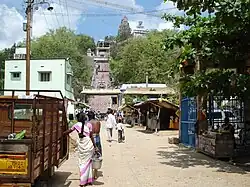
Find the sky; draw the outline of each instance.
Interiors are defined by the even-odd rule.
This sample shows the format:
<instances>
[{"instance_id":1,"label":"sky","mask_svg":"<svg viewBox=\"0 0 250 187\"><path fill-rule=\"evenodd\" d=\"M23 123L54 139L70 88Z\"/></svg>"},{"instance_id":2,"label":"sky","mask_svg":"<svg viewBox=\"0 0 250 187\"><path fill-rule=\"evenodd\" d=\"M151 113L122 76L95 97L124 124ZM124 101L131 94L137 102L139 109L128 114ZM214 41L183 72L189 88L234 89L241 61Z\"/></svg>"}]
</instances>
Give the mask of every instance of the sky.
<instances>
[{"instance_id":1,"label":"sky","mask_svg":"<svg viewBox=\"0 0 250 187\"><path fill-rule=\"evenodd\" d=\"M137 26L138 21L142 21L146 29L155 29L160 30L173 28L172 24L161 19L161 15L164 13L178 14L182 14L182 12L178 11L174 4L171 2L164 3L163 0L36 0L33 9L32 37L39 37L45 34L49 30L58 28L64 26L73 30L77 33L80 33L88 35L92 37L97 41L108 35L116 35L122 18L127 15L132 30ZM21 41L25 39L25 33L23 30L23 24L25 21L25 9L26 7L25 0L0 0L0 21L1 25L0 34L0 49L12 46L16 42ZM47 10L49 6L53 7L52 11ZM42 1L46 2L41 4Z\"/></svg>"}]
</instances>

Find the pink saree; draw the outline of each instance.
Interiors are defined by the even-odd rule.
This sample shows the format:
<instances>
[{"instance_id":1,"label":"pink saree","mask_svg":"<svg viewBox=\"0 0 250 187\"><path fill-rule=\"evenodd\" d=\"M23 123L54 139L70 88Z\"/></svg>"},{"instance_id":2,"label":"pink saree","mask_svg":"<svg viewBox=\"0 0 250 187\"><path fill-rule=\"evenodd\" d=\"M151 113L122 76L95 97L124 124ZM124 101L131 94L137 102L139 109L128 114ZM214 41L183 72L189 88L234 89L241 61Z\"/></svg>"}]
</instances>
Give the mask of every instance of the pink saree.
<instances>
[{"instance_id":1,"label":"pink saree","mask_svg":"<svg viewBox=\"0 0 250 187\"><path fill-rule=\"evenodd\" d=\"M90 132L92 131L92 127L91 123L86 123L88 124L84 125L84 133L85 137L84 138L80 138L78 139L77 144L79 159L80 179L80 185L85 185L91 183L94 181L92 171L92 159L94 152L94 147L90 137ZM78 122L71 128L79 133L81 132L82 124L83 123Z\"/></svg>"}]
</instances>

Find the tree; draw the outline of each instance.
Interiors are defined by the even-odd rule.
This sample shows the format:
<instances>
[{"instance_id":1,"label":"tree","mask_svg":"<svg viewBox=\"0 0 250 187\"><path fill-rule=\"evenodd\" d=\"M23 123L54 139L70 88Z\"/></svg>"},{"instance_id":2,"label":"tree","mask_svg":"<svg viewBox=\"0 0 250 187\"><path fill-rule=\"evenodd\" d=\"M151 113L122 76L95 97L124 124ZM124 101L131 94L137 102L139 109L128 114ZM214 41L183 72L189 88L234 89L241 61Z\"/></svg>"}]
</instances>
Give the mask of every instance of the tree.
<instances>
[{"instance_id":1,"label":"tree","mask_svg":"<svg viewBox=\"0 0 250 187\"><path fill-rule=\"evenodd\" d=\"M86 55L87 50L90 48L92 52L93 51L94 51L96 46L95 45L94 39L86 35L80 34L81 35L77 35L78 47L79 52L84 55Z\"/></svg>"},{"instance_id":2,"label":"tree","mask_svg":"<svg viewBox=\"0 0 250 187\"><path fill-rule=\"evenodd\" d=\"M181 16L165 15L165 19L168 21L172 21L176 27L180 27L180 25L185 25L189 27L189 29L178 33L171 38L167 39L165 43L166 48L176 47L177 46L182 49L182 53L178 59L178 62L187 65L192 64L201 68L198 68L202 71L191 76L184 76L183 83L181 86L183 93L187 96L199 96L203 97L203 102L205 108L207 104L206 100L208 92L214 95L218 95L226 97L236 96L245 101L245 110L248 111L250 107L249 98L249 75L236 74L218 70L212 73L207 73L206 69L209 67L216 67L221 69L232 68L237 68L239 73L246 73L246 64L250 56L249 44L250 46L250 1L242 0L236 0L232 1L226 0L215 0L199 2L197 1L192 1L170 0L177 4L178 9L186 11L186 16ZM201 16L201 12L208 12L208 17ZM245 116L248 121L248 116Z\"/></svg>"},{"instance_id":3,"label":"tree","mask_svg":"<svg viewBox=\"0 0 250 187\"><path fill-rule=\"evenodd\" d=\"M122 83L138 83L145 82L146 72L149 76L149 82L156 83L163 83L172 84L173 70L170 68L174 62L175 63L176 59L180 53L178 48L173 49L166 52L163 47L163 40L167 37L173 36L174 31L165 30L167 31L159 32L155 31L151 33L145 38L132 38L127 41L120 49L116 57L112 59L110 64L112 75L116 84L118 85Z\"/></svg>"},{"instance_id":4,"label":"tree","mask_svg":"<svg viewBox=\"0 0 250 187\"><path fill-rule=\"evenodd\" d=\"M187 1L184 3L180 0L170 0L176 3L179 9L186 11L187 16L179 16L165 15L165 19L168 21L172 21L176 27L180 27L181 24L188 26L188 30L178 33L173 37L166 40L166 44L167 48L177 46L183 49L182 54L179 59L179 62L187 61L188 63L195 64L198 59L202 67L229 67L240 68L244 66L246 61L249 59L250 29L250 2L243 0L236 0L233 2L226 0L214 0L201 3L191 1ZM200 15L202 11L206 11L210 14L206 17Z\"/></svg>"},{"instance_id":5,"label":"tree","mask_svg":"<svg viewBox=\"0 0 250 187\"><path fill-rule=\"evenodd\" d=\"M120 25L119 28L117 38L117 42L125 41L126 40L131 37L131 30L127 17L125 16L122 20Z\"/></svg>"},{"instance_id":6,"label":"tree","mask_svg":"<svg viewBox=\"0 0 250 187\"><path fill-rule=\"evenodd\" d=\"M115 43L116 41L116 36L108 35L110 36L105 36L104 41L107 42Z\"/></svg>"},{"instance_id":7,"label":"tree","mask_svg":"<svg viewBox=\"0 0 250 187\"><path fill-rule=\"evenodd\" d=\"M91 59L85 56L88 48L94 49L95 47L94 41L91 37L84 35L77 35L72 31L65 28L61 28L54 31L49 32L43 36L32 41L32 58L46 58L44 59L53 58L70 58L70 63L71 63L74 75L72 83L73 84L74 92L76 98L80 98L80 94L83 86L89 86L91 82L92 68Z\"/></svg>"},{"instance_id":8,"label":"tree","mask_svg":"<svg viewBox=\"0 0 250 187\"><path fill-rule=\"evenodd\" d=\"M5 66L5 60L9 59L13 59L15 51L16 45L17 44L12 44L14 45L10 48L6 48L1 51L0 52L0 89L4 89L4 78L5 74L4 76Z\"/></svg>"}]
</instances>

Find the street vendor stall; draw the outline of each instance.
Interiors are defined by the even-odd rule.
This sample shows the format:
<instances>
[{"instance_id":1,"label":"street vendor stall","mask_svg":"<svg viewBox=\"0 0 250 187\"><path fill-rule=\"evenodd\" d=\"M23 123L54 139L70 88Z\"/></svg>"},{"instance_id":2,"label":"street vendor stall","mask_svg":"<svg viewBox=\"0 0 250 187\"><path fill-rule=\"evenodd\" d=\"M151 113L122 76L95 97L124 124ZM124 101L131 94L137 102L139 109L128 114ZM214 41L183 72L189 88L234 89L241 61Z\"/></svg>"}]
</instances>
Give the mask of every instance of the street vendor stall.
<instances>
[{"instance_id":1,"label":"street vendor stall","mask_svg":"<svg viewBox=\"0 0 250 187\"><path fill-rule=\"evenodd\" d=\"M143 116L144 115L146 119L146 124L145 124L149 129L154 130L156 129L154 129L157 125L154 123L158 123L158 118L159 120L159 130L175 129L178 130L179 128L178 122L176 113L179 108L179 107L165 99L159 98L161 99L149 99L143 102L134 105L134 107L139 108Z\"/></svg>"},{"instance_id":2,"label":"street vendor stall","mask_svg":"<svg viewBox=\"0 0 250 187\"><path fill-rule=\"evenodd\" d=\"M222 107L217 106L218 100L223 101L217 97L212 97L211 95L210 99L209 106L205 120L200 120L197 124L197 149L198 151L213 157L216 158L231 158L235 156L236 146L240 139L239 132L240 132L238 128L242 125L242 121L243 117L241 116L237 116L233 110L228 107ZM231 100L226 101L231 103L230 107L231 106L235 106L235 100L231 99ZM213 102L210 101L213 100Z\"/></svg>"},{"instance_id":3,"label":"street vendor stall","mask_svg":"<svg viewBox=\"0 0 250 187\"><path fill-rule=\"evenodd\" d=\"M125 123L130 124L133 122L133 115L136 111L137 114L137 110L139 109L137 109L132 106L128 104L126 104L121 106L117 109L120 111L122 111L123 115L123 119Z\"/></svg>"}]
</instances>

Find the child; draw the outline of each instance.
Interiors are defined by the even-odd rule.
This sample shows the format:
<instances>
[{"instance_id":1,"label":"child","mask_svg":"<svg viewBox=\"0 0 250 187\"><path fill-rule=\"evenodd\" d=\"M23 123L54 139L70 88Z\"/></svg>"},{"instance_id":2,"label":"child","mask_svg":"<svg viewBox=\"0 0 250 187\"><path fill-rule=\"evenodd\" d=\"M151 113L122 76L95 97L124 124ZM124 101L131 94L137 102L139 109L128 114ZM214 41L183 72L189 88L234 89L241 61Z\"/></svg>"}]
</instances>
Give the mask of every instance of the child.
<instances>
[{"instance_id":1,"label":"child","mask_svg":"<svg viewBox=\"0 0 250 187\"><path fill-rule=\"evenodd\" d=\"M121 143L124 139L124 127L122 123L122 119L121 118L119 119L118 120L117 128L118 132L118 143Z\"/></svg>"}]
</instances>

